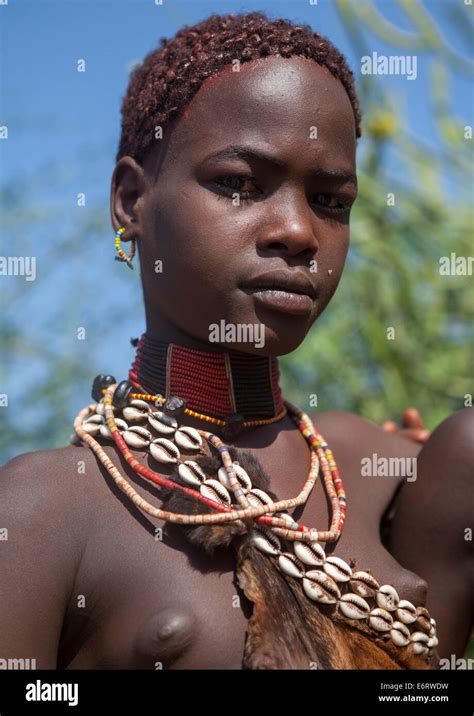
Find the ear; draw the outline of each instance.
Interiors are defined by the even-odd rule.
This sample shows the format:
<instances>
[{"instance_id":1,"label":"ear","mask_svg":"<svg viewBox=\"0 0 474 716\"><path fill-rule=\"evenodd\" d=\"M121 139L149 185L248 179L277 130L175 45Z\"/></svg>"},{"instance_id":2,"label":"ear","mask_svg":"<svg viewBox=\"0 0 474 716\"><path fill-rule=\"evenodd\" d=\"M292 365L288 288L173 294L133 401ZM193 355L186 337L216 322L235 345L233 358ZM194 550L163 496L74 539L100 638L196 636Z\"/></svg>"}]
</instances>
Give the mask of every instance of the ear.
<instances>
[{"instance_id":1,"label":"ear","mask_svg":"<svg viewBox=\"0 0 474 716\"><path fill-rule=\"evenodd\" d=\"M148 184L144 170L131 156L125 156L120 159L116 165L111 180L111 188L110 207L112 223L115 231L124 226L126 229L123 236L123 242L134 238L138 238L141 233L141 215Z\"/></svg>"}]
</instances>

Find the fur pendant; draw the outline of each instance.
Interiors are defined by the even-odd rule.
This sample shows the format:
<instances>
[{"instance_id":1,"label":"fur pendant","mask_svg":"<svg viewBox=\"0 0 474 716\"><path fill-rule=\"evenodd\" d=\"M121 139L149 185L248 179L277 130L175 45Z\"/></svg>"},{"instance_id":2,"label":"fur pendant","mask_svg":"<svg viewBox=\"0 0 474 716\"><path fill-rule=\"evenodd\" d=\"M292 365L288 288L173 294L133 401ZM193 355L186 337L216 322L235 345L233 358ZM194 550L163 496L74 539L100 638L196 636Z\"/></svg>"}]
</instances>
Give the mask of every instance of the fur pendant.
<instances>
[{"instance_id":1,"label":"fur pendant","mask_svg":"<svg viewBox=\"0 0 474 716\"><path fill-rule=\"evenodd\" d=\"M217 548L229 548L234 538L248 533L248 526L240 521L219 525L179 525L180 528L192 544L205 550L208 554L212 554ZM198 502L185 493L176 491L166 488L161 488L160 496L163 496L163 508L172 512L186 514L214 513L212 508ZM277 497L269 488L270 481L255 456L249 451L230 447L229 452L233 461L237 460L252 477L252 485L264 490L275 501ZM222 464L218 456L200 456L195 460L208 476L217 479L217 473ZM189 487L183 479L179 476L177 468L170 474L169 479L184 486Z\"/></svg>"},{"instance_id":2,"label":"fur pendant","mask_svg":"<svg viewBox=\"0 0 474 716\"><path fill-rule=\"evenodd\" d=\"M236 572L239 584L245 595L253 604L253 612L249 622L242 664L243 669L417 669L437 668L437 659L428 665L408 648L400 648L379 638L363 623L352 626L330 605L317 604L309 600L303 591L301 581L288 576L278 569L273 560L256 549L248 539L250 524L238 521L222 525L178 525L190 542L211 554L217 549L235 548L237 561ZM256 457L249 451L230 447L231 458L238 461L251 477L253 487L264 490L275 501L279 498L269 489L270 481ZM210 508L197 502L191 496L163 488L163 508L170 511L191 514L214 511ZM208 476L216 478L221 462L217 456L201 456L196 460ZM169 479L185 486L176 468Z\"/></svg>"}]
</instances>

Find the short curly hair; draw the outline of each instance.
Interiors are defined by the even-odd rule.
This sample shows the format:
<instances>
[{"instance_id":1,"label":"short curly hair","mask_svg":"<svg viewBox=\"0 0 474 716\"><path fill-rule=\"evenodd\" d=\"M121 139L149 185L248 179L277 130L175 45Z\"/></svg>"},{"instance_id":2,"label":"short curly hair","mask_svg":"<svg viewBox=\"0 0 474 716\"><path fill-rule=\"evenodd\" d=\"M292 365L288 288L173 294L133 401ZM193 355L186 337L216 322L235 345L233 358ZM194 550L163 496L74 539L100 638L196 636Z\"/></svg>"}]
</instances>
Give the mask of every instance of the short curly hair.
<instances>
[{"instance_id":1,"label":"short curly hair","mask_svg":"<svg viewBox=\"0 0 474 716\"><path fill-rule=\"evenodd\" d=\"M273 55L288 57L298 55L312 59L329 70L343 85L351 102L355 119L357 137L361 136L361 113L354 85L354 77L344 57L329 40L312 31L309 25L296 24L284 19L271 20L261 11L241 14L214 15L192 26L183 26L172 39L161 38L159 47L148 54L141 64L132 71L128 87L121 106L122 119L120 140L116 160L128 154L141 164L155 141L156 126L162 128L186 106L205 80L226 65L238 59L241 63Z\"/></svg>"}]
</instances>

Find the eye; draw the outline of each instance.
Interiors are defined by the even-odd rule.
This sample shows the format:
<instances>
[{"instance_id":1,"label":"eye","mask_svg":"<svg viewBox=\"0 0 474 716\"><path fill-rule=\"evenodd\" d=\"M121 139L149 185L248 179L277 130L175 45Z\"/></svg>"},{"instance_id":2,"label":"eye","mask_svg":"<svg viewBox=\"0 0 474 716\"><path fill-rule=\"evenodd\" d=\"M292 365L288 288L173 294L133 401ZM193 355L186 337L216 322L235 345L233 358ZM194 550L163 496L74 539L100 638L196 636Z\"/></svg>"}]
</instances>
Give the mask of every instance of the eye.
<instances>
[{"instance_id":1,"label":"eye","mask_svg":"<svg viewBox=\"0 0 474 716\"><path fill-rule=\"evenodd\" d=\"M237 193L242 201L254 199L261 195L262 192L256 188L254 181L251 177L245 176L231 175L220 177L212 182L215 187L227 198L232 199L233 195Z\"/></svg>"},{"instance_id":2,"label":"eye","mask_svg":"<svg viewBox=\"0 0 474 716\"><path fill-rule=\"evenodd\" d=\"M319 192L313 195L315 203L329 212L337 213L341 213L349 210L351 206L351 202L343 199L333 194Z\"/></svg>"}]
</instances>

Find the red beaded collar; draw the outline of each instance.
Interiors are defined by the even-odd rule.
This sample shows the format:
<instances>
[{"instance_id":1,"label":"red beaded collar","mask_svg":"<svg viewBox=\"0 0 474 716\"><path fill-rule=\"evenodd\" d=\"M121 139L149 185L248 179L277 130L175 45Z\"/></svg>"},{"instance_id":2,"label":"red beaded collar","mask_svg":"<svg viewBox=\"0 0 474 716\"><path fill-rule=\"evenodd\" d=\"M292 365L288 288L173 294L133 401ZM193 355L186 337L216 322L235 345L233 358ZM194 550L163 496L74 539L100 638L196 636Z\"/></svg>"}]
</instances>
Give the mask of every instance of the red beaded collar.
<instances>
[{"instance_id":1,"label":"red beaded collar","mask_svg":"<svg viewBox=\"0 0 474 716\"><path fill-rule=\"evenodd\" d=\"M246 421L274 418L286 410L279 384L279 366L276 358L231 351L213 353L150 338L146 333L131 342L137 347L135 359L129 372L129 381L136 387L148 393L170 396L178 396L187 400L187 407L215 418L227 419L231 416L240 416Z\"/></svg>"}]
</instances>

